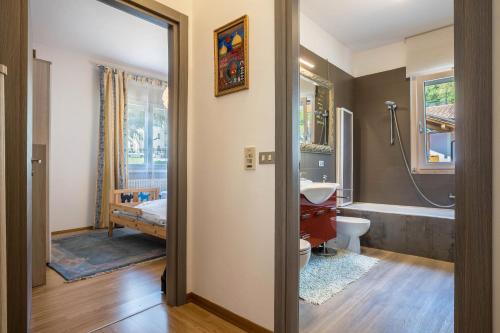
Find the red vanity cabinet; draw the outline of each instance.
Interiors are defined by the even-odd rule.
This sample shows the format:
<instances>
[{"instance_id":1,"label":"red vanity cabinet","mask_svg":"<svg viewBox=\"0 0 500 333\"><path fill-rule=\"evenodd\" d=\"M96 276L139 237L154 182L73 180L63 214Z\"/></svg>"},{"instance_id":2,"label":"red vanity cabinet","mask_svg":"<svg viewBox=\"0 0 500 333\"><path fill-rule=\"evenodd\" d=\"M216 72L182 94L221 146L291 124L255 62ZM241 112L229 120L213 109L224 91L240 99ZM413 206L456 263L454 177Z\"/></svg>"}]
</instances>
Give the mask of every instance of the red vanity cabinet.
<instances>
[{"instance_id":1,"label":"red vanity cabinet","mask_svg":"<svg viewBox=\"0 0 500 333\"><path fill-rule=\"evenodd\" d=\"M310 242L312 247L317 247L321 244L331 239L336 238L336 207L337 209L336 200L336 191L326 202L316 205L307 200L305 196L301 194L300 203L300 232L301 238L303 238Z\"/></svg>"}]
</instances>

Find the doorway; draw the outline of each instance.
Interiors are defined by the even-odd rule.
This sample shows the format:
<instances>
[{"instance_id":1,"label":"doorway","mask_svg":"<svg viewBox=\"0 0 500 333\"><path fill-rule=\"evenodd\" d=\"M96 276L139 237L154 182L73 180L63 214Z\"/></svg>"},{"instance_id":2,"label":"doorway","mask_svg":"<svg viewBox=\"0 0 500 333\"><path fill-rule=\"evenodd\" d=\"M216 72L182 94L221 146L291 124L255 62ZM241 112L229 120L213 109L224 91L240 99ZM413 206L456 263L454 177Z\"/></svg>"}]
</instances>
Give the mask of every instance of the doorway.
<instances>
[{"instance_id":1,"label":"doorway","mask_svg":"<svg viewBox=\"0 0 500 333\"><path fill-rule=\"evenodd\" d=\"M491 1L474 2L466 0L456 0L455 5L455 73L457 97L456 158L456 178L455 259L455 332L473 331L490 332L492 328L491 289L491 104L491 46ZM287 79L276 85L276 148L277 152L276 181L276 263L275 328L276 332L297 332L299 319L298 293L299 271L298 249L299 227L299 161L298 128L299 84L298 80L299 62L299 1L276 1L276 25L285 27L276 31L277 48L276 75ZM480 151L473 149L474 143L480 141L485 149ZM473 105L479 116L466 111ZM488 51L480 55L472 51L479 48ZM484 171L475 176L473 170L478 168ZM480 281L472 289L469 281ZM480 104L474 104L479 95ZM485 131L472 130L484 127ZM475 27L466 32L466 27ZM472 212L478 214L473 219Z\"/></svg>"},{"instance_id":2,"label":"doorway","mask_svg":"<svg viewBox=\"0 0 500 333\"><path fill-rule=\"evenodd\" d=\"M9 331L28 331L31 299L31 202L31 135L32 118L31 107L31 41L28 37L28 21L29 1L13 1L6 3L7 7L2 9L2 39L8 47L1 49L0 61L16 73L6 84L6 101L7 107L6 124L12 132L6 144L7 162L7 193L15 193L7 201L7 218L17 222L7 226L7 247L10 253L19 253L7 261L8 290L16 290L17 294L9 293L7 313ZM170 148L168 154L168 179L169 190L167 195L169 239L167 253L166 287L168 304L176 306L186 303L186 172L187 92L187 16L155 2L142 3L109 0L102 2L145 20L164 27L168 30L169 54L168 80L170 87L167 97L169 113L169 138ZM12 52L16 52L18 56L12 57ZM26 192L18 190L26 187ZM15 24L15 19L22 23Z\"/></svg>"}]
</instances>

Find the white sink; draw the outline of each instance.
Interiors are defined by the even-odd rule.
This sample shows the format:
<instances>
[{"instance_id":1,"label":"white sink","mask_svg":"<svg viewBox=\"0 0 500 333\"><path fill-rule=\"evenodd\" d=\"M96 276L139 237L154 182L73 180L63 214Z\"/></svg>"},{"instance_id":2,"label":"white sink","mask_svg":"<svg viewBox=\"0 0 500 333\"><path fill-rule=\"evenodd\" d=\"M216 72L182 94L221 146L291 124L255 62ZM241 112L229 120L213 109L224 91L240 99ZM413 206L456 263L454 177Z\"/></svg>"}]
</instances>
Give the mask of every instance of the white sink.
<instances>
[{"instance_id":1,"label":"white sink","mask_svg":"<svg viewBox=\"0 0 500 333\"><path fill-rule=\"evenodd\" d=\"M307 185L314 183L310 180L304 178L300 178L300 187L301 189Z\"/></svg>"},{"instance_id":2,"label":"white sink","mask_svg":"<svg viewBox=\"0 0 500 333\"><path fill-rule=\"evenodd\" d=\"M317 183L310 181L302 181L301 179L300 186L300 193L304 195L307 199L309 201L314 204L321 204L329 199L333 194L341 185L337 183Z\"/></svg>"}]
</instances>

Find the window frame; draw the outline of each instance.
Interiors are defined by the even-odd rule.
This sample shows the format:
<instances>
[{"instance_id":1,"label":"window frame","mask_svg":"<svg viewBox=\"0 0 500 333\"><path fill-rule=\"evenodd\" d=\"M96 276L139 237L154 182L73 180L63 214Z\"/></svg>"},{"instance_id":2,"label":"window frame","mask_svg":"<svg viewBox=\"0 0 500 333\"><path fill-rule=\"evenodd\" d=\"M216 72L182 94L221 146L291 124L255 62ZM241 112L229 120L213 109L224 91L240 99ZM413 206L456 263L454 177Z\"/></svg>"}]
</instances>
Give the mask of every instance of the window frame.
<instances>
[{"instance_id":1,"label":"window frame","mask_svg":"<svg viewBox=\"0 0 500 333\"><path fill-rule=\"evenodd\" d=\"M145 124L144 143L144 163L134 163L132 164L128 162L128 141L127 143L127 170L135 172L145 172L149 174L153 172L154 156L154 133L154 117L155 107L163 109L166 114L166 137L168 137L168 109L163 105L150 102L150 92L148 92L148 98L147 105L145 105L145 116L144 120ZM167 172L166 168L168 167L168 157L165 163L158 163L157 166L165 168L165 173ZM139 104L139 100L133 100L133 103L128 104ZM128 140L129 130L127 127L127 140ZM166 155L168 156L168 150Z\"/></svg>"},{"instance_id":2,"label":"window frame","mask_svg":"<svg viewBox=\"0 0 500 333\"><path fill-rule=\"evenodd\" d=\"M424 82L437 80L449 77L454 77L454 69L416 76L412 76L410 85L411 93L411 107L410 111L411 125L411 169L414 174L455 174L455 162L428 162L426 155L426 137L425 132L420 132L421 124L425 124L425 111Z\"/></svg>"}]
</instances>

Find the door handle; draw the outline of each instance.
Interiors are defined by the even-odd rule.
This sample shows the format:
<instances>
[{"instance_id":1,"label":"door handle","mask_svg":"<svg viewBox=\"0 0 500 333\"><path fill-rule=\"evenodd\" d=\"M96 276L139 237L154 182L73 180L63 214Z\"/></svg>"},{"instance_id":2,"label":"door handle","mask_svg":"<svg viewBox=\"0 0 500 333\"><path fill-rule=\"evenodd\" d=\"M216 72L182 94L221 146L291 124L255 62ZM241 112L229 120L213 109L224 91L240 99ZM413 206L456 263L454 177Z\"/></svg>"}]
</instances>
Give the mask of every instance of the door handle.
<instances>
[{"instance_id":1,"label":"door handle","mask_svg":"<svg viewBox=\"0 0 500 333\"><path fill-rule=\"evenodd\" d=\"M42 164L42 160L40 159L32 159L31 161L34 165L35 163L38 164Z\"/></svg>"}]
</instances>

